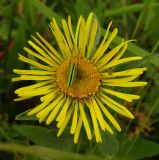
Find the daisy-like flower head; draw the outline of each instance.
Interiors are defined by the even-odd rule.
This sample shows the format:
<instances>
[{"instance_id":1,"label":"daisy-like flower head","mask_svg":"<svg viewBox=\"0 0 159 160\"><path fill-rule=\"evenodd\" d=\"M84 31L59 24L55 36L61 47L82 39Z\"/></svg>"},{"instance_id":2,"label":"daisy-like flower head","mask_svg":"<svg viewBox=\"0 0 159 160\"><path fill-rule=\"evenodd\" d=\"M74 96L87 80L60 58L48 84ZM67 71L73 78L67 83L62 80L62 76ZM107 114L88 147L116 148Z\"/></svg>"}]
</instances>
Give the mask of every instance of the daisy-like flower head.
<instances>
[{"instance_id":1,"label":"daisy-like flower head","mask_svg":"<svg viewBox=\"0 0 159 160\"><path fill-rule=\"evenodd\" d=\"M108 51L110 44L117 35L118 30L116 27L109 36L109 32L112 22L110 22L103 38L95 50L94 48L98 29L98 22L93 13L90 13L86 22L82 16L79 18L75 33L73 30L70 16L68 17L68 21L62 19L62 31L58 26L55 19L53 17L50 27L55 38L58 46L56 49L51 45L37 32L36 36L32 36L33 40L29 40L28 42L32 49L24 47L24 49L32 58L25 57L19 54L19 59L22 61L34 66L35 69L27 70L14 69L14 73L21 75L11 80L16 81L27 80L36 81L36 84L31 85L17 89L15 92L19 97L15 101L23 100L37 96L40 96L41 103L28 112L28 116L32 115L36 115L40 123L44 121L48 125L56 120L59 130L57 134L58 138L62 134L69 122L70 124L70 133L74 135L74 144L78 141L81 129L84 126L87 136L90 141L95 134L96 142L102 142L101 134L101 130L110 132L111 134L115 133L110 125L110 122L118 132L122 131L118 123L109 111L112 110L128 118L133 119L134 117L123 105L110 98L113 96L124 100L130 102L135 99L139 99L141 96L123 93L111 89L110 86L123 87L137 87L146 85L146 82L133 81L147 69L145 68L135 68L122 71L112 72L110 69L115 66L132 61L140 60L143 58L138 56L125 58L122 57L128 45L128 41L123 40L119 45Z\"/></svg>"}]
</instances>

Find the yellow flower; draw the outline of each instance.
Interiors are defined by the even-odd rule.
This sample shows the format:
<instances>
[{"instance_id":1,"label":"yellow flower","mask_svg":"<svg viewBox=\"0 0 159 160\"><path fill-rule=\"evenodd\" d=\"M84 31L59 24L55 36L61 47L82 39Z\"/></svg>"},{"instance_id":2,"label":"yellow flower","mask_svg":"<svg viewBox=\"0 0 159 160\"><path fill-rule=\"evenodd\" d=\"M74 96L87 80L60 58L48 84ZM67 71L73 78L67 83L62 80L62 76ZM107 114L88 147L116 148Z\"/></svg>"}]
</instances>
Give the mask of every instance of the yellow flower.
<instances>
[{"instance_id":1,"label":"yellow flower","mask_svg":"<svg viewBox=\"0 0 159 160\"><path fill-rule=\"evenodd\" d=\"M135 99L139 99L141 96L130 94L122 93L111 89L110 86L123 87L137 87L146 85L146 82L133 81L147 69L145 68L136 68L114 72L110 70L113 67L131 61L141 60L143 58L138 56L125 58L121 58L126 50L129 41L123 41L116 47L112 49L108 49L110 44L116 36L118 31L116 27L109 36L109 31L112 23L110 21L103 39L94 51L95 41L97 36L98 22L93 13L90 13L86 22L82 16L81 16L78 21L75 34L73 30L70 16L68 17L68 21L62 20L63 31L59 28L54 18L50 24L50 27L57 42L58 47L55 48L51 45L37 32L36 37L32 36L33 41L29 40L28 42L32 49L25 47L24 48L31 58L25 57L19 54L19 59L22 61L34 66L35 69L25 70L14 69L14 73L19 74L20 76L12 79L12 81L31 80L36 81L36 84L31 85L17 89L15 92L19 97L15 101L31 98L39 95L41 103L30 111L27 115L36 115L40 123L45 121L48 126L54 120L56 120L59 130L57 134L58 138L62 134L68 123L70 122L70 133L74 135L74 143L77 143L82 126L84 126L87 136L90 141L95 134L96 142L102 142L100 130L107 131L113 134L114 132L107 120L108 119L119 133L121 129L118 123L109 111L112 110L128 118L133 119L134 117L124 106L115 101L109 96L113 96L131 102Z\"/></svg>"}]
</instances>

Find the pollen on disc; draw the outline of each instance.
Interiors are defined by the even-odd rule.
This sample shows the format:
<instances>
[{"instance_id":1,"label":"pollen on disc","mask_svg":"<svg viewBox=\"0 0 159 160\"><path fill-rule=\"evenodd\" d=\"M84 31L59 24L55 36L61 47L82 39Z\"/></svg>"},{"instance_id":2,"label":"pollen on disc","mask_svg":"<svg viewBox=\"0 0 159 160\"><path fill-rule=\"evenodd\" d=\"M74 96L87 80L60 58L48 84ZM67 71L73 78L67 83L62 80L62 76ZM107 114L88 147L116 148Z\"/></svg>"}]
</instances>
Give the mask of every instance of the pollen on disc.
<instances>
[{"instance_id":1,"label":"pollen on disc","mask_svg":"<svg viewBox=\"0 0 159 160\"><path fill-rule=\"evenodd\" d=\"M57 71L56 79L58 84L59 88L68 95L72 97L75 97L80 99L85 98L96 93L98 90L100 83L101 76L98 72L95 66L85 59L75 57L64 61L63 64L61 64ZM76 74L73 75L74 81L72 85L70 86L66 85L68 84L68 75L69 69L71 64L76 64Z\"/></svg>"}]
</instances>

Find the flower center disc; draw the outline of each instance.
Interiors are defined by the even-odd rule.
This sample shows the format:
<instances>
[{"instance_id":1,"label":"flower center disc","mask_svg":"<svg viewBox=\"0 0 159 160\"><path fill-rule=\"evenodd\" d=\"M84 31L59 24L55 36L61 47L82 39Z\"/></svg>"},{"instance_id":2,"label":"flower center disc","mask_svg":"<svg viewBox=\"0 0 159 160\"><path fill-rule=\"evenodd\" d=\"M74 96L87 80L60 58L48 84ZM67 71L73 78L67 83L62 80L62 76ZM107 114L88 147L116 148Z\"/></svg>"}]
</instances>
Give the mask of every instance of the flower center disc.
<instances>
[{"instance_id":1,"label":"flower center disc","mask_svg":"<svg viewBox=\"0 0 159 160\"><path fill-rule=\"evenodd\" d=\"M98 90L100 83L101 76L100 75L97 71L96 67L91 64L90 62L85 59L75 57L64 61L60 66L57 71L57 75L56 79L59 86L62 92L65 92L67 95L81 99L84 98L86 98L91 95L95 94Z\"/></svg>"}]
</instances>

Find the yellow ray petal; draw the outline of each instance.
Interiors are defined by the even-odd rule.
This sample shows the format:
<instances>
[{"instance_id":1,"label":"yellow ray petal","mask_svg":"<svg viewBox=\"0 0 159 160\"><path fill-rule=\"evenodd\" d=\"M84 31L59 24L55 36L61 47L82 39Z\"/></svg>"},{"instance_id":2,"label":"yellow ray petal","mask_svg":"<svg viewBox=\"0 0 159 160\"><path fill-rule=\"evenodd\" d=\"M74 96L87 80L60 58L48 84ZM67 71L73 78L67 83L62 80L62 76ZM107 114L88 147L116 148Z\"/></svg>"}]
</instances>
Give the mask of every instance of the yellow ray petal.
<instances>
[{"instance_id":1,"label":"yellow ray petal","mask_svg":"<svg viewBox=\"0 0 159 160\"><path fill-rule=\"evenodd\" d=\"M24 62L28 63L39 68L43 70L54 71L56 70L52 67L48 67L50 66L43 65L35 61L25 57L19 54L19 60L23 61Z\"/></svg>"},{"instance_id":2,"label":"yellow ray petal","mask_svg":"<svg viewBox=\"0 0 159 160\"><path fill-rule=\"evenodd\" d=\"M103 102L105 101L99 100L99 97L97 100L100 105L101 110L102 110L105 115L110 121L117 130L117 131L121 132L121 129L118 123L115 119L105 107L103 104ZM101 101L101 103L99 102Z\"/></svg>"},{"instance_id":3,"label":"yellow ray petal","mask_svg":"<svg viewBox=\"0 0 159 160\"><path fill-rule=\"evenodd\" d=\"M104 130L105 132L105 124L104 126L105 122L104 123L105 119L104 121L102 114L96 101L92 96L91 100L93 105L91 106L93 107L97 118L100 125L103 131Z\"/></svg>"},{"instance_id":4,"label":"yellow ray petal","mask_svg":"<svg viewBox=\"0 0 159 160\"><path fill-rule=\"evenodd\" d=\"M41 43L38 39L33 36L32 37L36 42L44 51L45 52L49 55L50 59L49 57L50 60L56 68L57 68L60 63L61 65L61 61L52 53Z\"/></svg>"},{"instance_id":5,"label":"yellow ray petal","mask_svg":"<svg viewBox=\"0 0 159 160\"><path fill-rule=\"evenodd\" d=\"M113 83L108 83L105 85L109 86L113 86L124 87L141 87L147 85L147 82L143 82L140 81L136 82L127 82Z\"/></svg>"},{"instance_id":6,"label":"yellow ray petal","mask_svg":"<svg viewBox=\"0 0 159 160\"><path fill-rule=\"evenodd\" d=\"M57 121L61 120L60 119L65 117L67 111L71 102L71 101L69 97L68 98L67 96L66 101L60 113L57 118Z\"/></svg>"},{"instance_id":7,"label":"yellow ray petal","mask_svg":"<svg viewBox=\"0 0 159 160\"><path fill-rule=\"evenodd\" d=\"M55 118L58 112L62 106L65 100L65 98L61 100L52 111L48 117L46 121L46 124L49 125Z\"/></svg>"},{"instance_id":8,"label":"yellow ray petal","mask_svg":"<svg viewBox=\"0 0 159 160\"><path fill-rule=\"evenodd\" d=\"M36 114L37 118L43 117L43 115L48 115L51 110L63 99L61 98L65 98L64 97L63 95L60 95L54 99L51 103L50 105L49 105L44 109L40 111L40 112Z\"/></svg>"},{"instance_id":9,"label":"yellow ray petal","mask_svg":"<svg viewBox=\"0 0 159 160\"><path fill-rule=\"evenodd\" d=\"M87 56L88 58L91 54L92 50L96 36L98 25L98 23L96 19L93 19L93 24L92 29L90 34L90 38L88 43Z\"/></svg>"},{"instance_id":10,"label":"yellow ray petal","mask_svg":"<svg viewBox=\"0 0 159 160\"><path fill-rule=\"evenodd\" d=\"M103 46L103 45L105 42L107 38L109 30L111 26L112 22L110 22L107 28L106 32L102 41L100 45L97 49L93 56L92 57L94 60L95 58L100 52ZM90 57L90 59L91 59L91 58Z\"/></svg>"},{"instance_id":11,"label":"yellow ray petal","mask_svg":"<svg viewBox=\"0 0 159 160\"><path fill-rule=\"evenodd\" d=\"M78 141L81 129L82 125L82 116L80 114L79 118L75 132L74 137L74 143L76 144Z\"/></svg>"},{"instance_id":12,"label":"yellow ray petal","mask_svg":"<svg viewBox=\"0 0 159 160\"><path fill-rule=\"evenodd\" d=\"M132 120L133 119L135 118L129 110L125 107L113 100L109 97L105 95L102 96L111 103L118 107L122 110L126 112Z\"/></svg>"},{"instance_id":13,"label":"yellow ray petal","mask_svg":"<svg viewBox=\"0 0 159 160\"><path fill-rule=\"evenodd\" d=\"M63 53L63 55L65 55L69 57L70 55L71 57L71 53L66 40L63 34L59 28L57 24L55 19L53 18L52 22L50 23L52 31L58 43L56 43L60 46L59 47Z\"/></svg>"},{"instance_id":14,"label":"yellow ray petal","mask_svg":"<svg viewBox=\"0 0 159 160\"><path fill-rule=\"evenodd\" d=\"M81 21L83 17L81 16L80 16L77 24L75 36L75 42L77 46L77 44L78 38L80 26L81 25Z\"/></svg>"},{"instance_id":15,"label":"yellow ray petal","mask_svg":"<svg viewBox=\"0 0 159 160\"><path fill-rule=\"evenodd\" d=\"M103 56L103 54L108 48L110 44L117 34L118 33L118 29L116 28L115 28L108 39L98 51L98 55L97 52L94 54L92 59L95 63L96 62Z\"/></svg>"},{"instance_id":16,"label":"yellow ray petal","mask_svg":"<svg viewBox=\"0 0 159 160\"><path fill-rule=\"evenodd\" d=\"M56 79L51 76L38 76L26 75L22 75L22 76L14 78L12 78L12 82L16 81L27 80L52 80L50 79L54 80Z\"/></svg>"},{"instance_id":17,"label":"yellow ray petal","mask_svg":"<svg viewBox=\"0 0 159 160\"><path fill-rule=\"evenodd\" d=\"M99 97L101 100L102 101L109 107L116 112L128 118L133 119L134 119L134 116L125 108L124 110L118 107L112 103L107 100L104 94L99 94L102 96Z\"/></svg>"},{"instance_id":18,"label":"yellow ray petal","mask_svg":"<svg viewBox=\"0 0 159 160\"><path fill-rule=\"evenodd\" d=\"M71 101L69 97L67 97L66 101L63 106L63 107L56 120L58 121L57 127L60 128L63 123L65 120L66 115L69 108L71 104Z\"/></svg>"},{"instance_id":19,"label":"yellow ray petal","mask_svg":"<svg viewBox=\"0 0 159 160\"><path fill-rule=\"evenodd\" d=\"M71 106L66 116L66 118L63 124L59 130L57 134L57 137L61 136L61 135L66 127L71 117L72 112L73 110L73 106Z\"/></svg>"},{"instance_id":20,"label":"yellow ray petal","mask_svg":"<svg viewBox=\"0 0 159 160\"><path fill-rule=\"evenodd\" d=\"M119 60L123 55L127 48L128 44L126 43L121 50L122 51L118 51L120 52L111 60L113 62L115 60Z\"/></svg>"},{"instance_id":21,"label":"yellow ray petal","mask_svg":"<svg viewBox=\"0 0 159 160\"><path fill-rule=\"evenodd\" d=\"M39 123L41 123L46 119L47 115L46 113L45 115L44 115L40 117L39 118Z\"/></svg>"},{"instance_id":22,"label":"yellow ray petal","mask_svg":"<svg viewBox=\"0 0 159 160\"><path fill-rule=\"evenodd\" d=\"M114 134L114 132L111 128L105 120L104 125L106 129L110 134Z\"/></svg>"},{"instance_id":23,"label":"yellow ray petal","mask_svg":"<svg viewBox=\"0 0 159 160\"><path fill-rule=\"evenodd\" d=\"M104 45L103 43L103 49L102 54L107 50L110 44L116 36L118 32L118 29L116 27L110 35L108 39L105 43Z\"/></svg>"},{"instance_id":24,"label":"yellow ray petal","mask_svg":"<svg viewBox=\"0 0 159 160\"><path fill-rule=\"evenodd\" d=\"M110 21L107 28L103 39L101 43L101 45L105 45L104 44L108 36L109 30L112 24L112 21Z\"/></svg>"},{"instance_id":25,"label":"yellow ray petal","mask_svg":"<svg viewBox=\"0 0 159 160\"><path fill-rule=\"evenodd\" d=\"M73 47L72 56L77 56L78 52L77 46L77 42L76 42L74 33L72 27L71 21L71 17L69 15L68 17L68 25L70 33L73 43Z\"/></svg>"},{"instance_id":26,"label":"yellow ray petal","mask_svg":"<svg viewBox=\"0 0 159 160\"><path fill-rule=\"evenodd\" d=\"M121 77L125 76L123 77L128 76L135 75L139 75L143 73L143 71L147 70L147 68L133 68L135 69L130 69L122 71L115 72L108 74L110 73L103 73L105 72L101 73L101 74L103 78L111 78L119 76L120 77L121 75Z\"/></svg>"},{"instance_id":27,"label":"yellow ray petal","mask_svg":"<svg viewBox=\"0 0 159 160\"><path fill-rule=\"evenodd\" d=\"M134 75L130 76L122 78L117 78L111 79L103 78L102 81L103 85L109 83L116 83L125 82L129 82L137 78L139 75Z\"/></svg>"},{"instance_id":28,"label":"yellow ray petal","mask_svg":"<svg viewBox=\"0 0 159 160\"><path fill-rule=\"evenodd\" d=\"M30 95L30 97L42 95L47 94L51 92L52 92L53 88L52 90L52 85L47 85L49 86L39 87L38 89L30 90L29 92L25 92L23 91L18 93L18 96L25 97L29 97Z\"/></svg>"},{"instance_id":29,"label":"yellow ray petal","mask_svg":"<svg viewBox=\"0 0 159 160\"><path fill-rule=\"evenodd\" d=\"M82 107L84 107L80 101L79 102L79 107L82 118L83 123L85 128L88 139L91 140L92 137L91 132L90 126L88 122L87 118L85 114L84 108Z\"/></svg>"},{"instance_id":30,"label":"yellow ray petal","mask_svg":"<svg viewBox=\"0 0 159 160\"><path fill-rule=\"evenodd\" d=\"M107 122L105 120L104 122L104 126L107 131L112 134L114 134L113 130L111 128ZM101 101L98 100L96 96L95 98L96 99L98 106L99 104L99 107L103 105L101 102Z\"/></svg>"},{"instance_id":31,"label":"yellow ray petal","mask_svg":"<svg viewBox=\"0 0 159 160\"><path fill-rule=\"evenodd\" d=\"M29 112L28 111L28 116L33 115L37 113L47 106L51 101L51 100L47 101L46 101L35 107Z\"/></svg>"},{"instance_id":32,"label":"yellow ray petal","mask_svg":"<svg viewBox=\"0 0 159 160\"><path fill-rule=\"evenodd\" d=\"M35 84L24 87L20 88L16 90L15 91L16 95L17 94L21 92L25 92L24 91L26 92L30 90L32 90L39 87L43 86L51 82L49 81L43 81L45 82L40 82Z\"/></svg>"},{"instance_id":33,"label":"yellow ray petal","mask_svg":"<svg viewBox=\"0 0 159 160\"><path fill-rule=\"evenodd\" d=\"M74 105L74 112L73 116L72 123L70 131L71 134L74 134L77 126L77 115L78 109L78 105L77 100Z\"/></svg>"},{"instance_id":34,"label":"yellow ray petal","mask_svg":"<svg viewBox=\"0 0 159 160\"><path fill-rule=\"evenodd\" d=\"M55 29L54 30L50 24L50 27L55 38L57 42L59 48L61 52L64 59L69 58L70 58L71 55L70 52L68 47L67 49L68 45L66 48L65 43L61 43L64 41L61 39L60 38L57 34L56 36L56 31L58 33Z\"/></svg>"},{"instance_id":35,"label":"yellow ray petal","mask_svg":"<svg viewBox=\"0 0 159 160\"><path fill-rule=\"evenodd\" d=\"M97 62L97 63L100 68L101 66L106 65L109 61L113 62L111 60L119 51L123 46L132 41L134 40L130 40L128 41L122 42L121 44L114 48L109 52L105 55L103 56L105 57L100 58L102 59Z\"/></svg>"},{"instance_id":36,"label":"yellow ray petal","mask_svg":"<svg viewBox=\"0 0 159 160\"><path fill-rule=\"evenodd\" d=\"M86 45L85 30L85 21L83 17L81 20L81 23L79 31L79 37L78 46L80 54L79 52L79 54L81 57L85 57L85 49Z\"/></svg>"},{"instance_id":37,"label":"yellow ray petal","mask_svg":"<svg viewBox=\"0 0 159 160\"><path fill-rule=\"evenodd\" d=\"M23 70L17 69L13 69L13 72L17 74L27 74L40 75L55 75L55 72L48 71L38 70Z\"/></svg>"},{"instance_id":38,"label":"yellow ray petal","mask_svg":"<svg viewBox=\"0 0 159 160\"><path fill-rule=\"evenodd\" d=\"M20 97L34 97L48 94L53 91L51 90L53 89L41 90L39 88L39 91L32 91L25 93L21 93L17 95ZM40 91L42 92L39 92Z\"/></svg>"},{"instance_id":39,"label":"yellow ray petal","mask_svg":"<svg viewBox=\"0 0 159 160\"><path fill-rule=\"evenodd\" d=\"M94 16L92 12L91 12L88 17L86 22L85 31L86 43L87 43L91 29L91 27L93 27L92 23L93 17Z\"/></svg>"},{"instance_id":40,"label":"yellow ray petal","mask_svg":"<svg viewBox=\"0 0 159 160\"><path fill-rule=\"evenodd\" d=\"M127 102L132 102L133 99L138 99L141 97L137 95L123 93L115 91L108 89L102 87L101 90L107 93L115 96L124 100L129 101Z\"/></svg>"},{"instance_id":41,"label":"yellow ray petal","mask_svg":"<svg viewBox=\"0 0 159 160\"><path fill-rule=\"evenodd\" d=\"M109 63L99 69L100 71L100 72L107 69L115 66L118 65L132 61L141 60L142 58L143 57L136 56L134 57L130 57L117 60ZM98 66L97 65L97 67L98 67Z\"/></svg>"},{"instance_id":42,"label":"yellow ray petal","mask_svg":"<svg viewBox=\"0 0 159 160\"><path fill-rule=\"evenodd\" d=\"M20 101L32 98L33 97L22 97L14 99L14 101Z\"/></svg>"},{"instance_id":43,"label":"yellow ray petal","mask_svg":"<svg viewBox=\"0 0 159 160\"><path fill-rule=\"evenodd\" d=\"M45 44L52 53L52 54L49 54L51 58L52 57L54 59L56 58L54 56L56 56L58 58L58 60L60 60L60 62L63 62L63 59L60 54L54 49L54 47L47 42L39 33L36 33L38 37L42 42L44 42ZM55 55L53 56L53 55Z\"/></svg>"},{"instance_id":44,"label":"yellow ray petal","mask_svg":"<svg viewBox=\"0 0 159 160\"><path fill-rule=\"evenodd\" d=\"M67 40L69 47L71 50L72 52L73 48L73 44L69 30L67 23L65 20L62 20L63 29L65 34L65 36Z\"/></svg>"},{"instance_id":45,"label":"yellow ray petal","mask_svg":"<svg viewBox=\"0 0 159 160\"><path fill-rule=\"evenodd\" d=\"M56 89L54 90L50 93L44 96L43 96L40 98L41 102L47 101L54 98L54 96L55 98L58 93L58 89Z\"/></svg>"},{"instance_id":46,"label":"yellow ray petal","mask_svg":"<svg viewBox=\"0 0 159 160\"><path fill-rule=\"evenodd\" d=\"M47 59L48 61L53 62L53 60L50 58L50 56L47 55L44 51L43 49L36 45L35 43L34 43L30 40L28 42L30 46L32 46L38 53L41 54L42 56L45 57L45 59ZM24 51L26 49L27 52L33 55L34 54L34 57L36 55L37 58L39 58L40 57L40 55L38 56L37 54L35 54L35 52L34 52L33 51L31 52L31 50L28 49L28 48L24 48ZM28 49L28 50L27 50Z\"/></svg>"},{"instance_id":47,"label":"yellow ray petal","mask_svg":"<svg viewBox=\"0 0 159 160\"><path fill-rule=\"evenodd\" d=\"M75 36L73 32L71 21L71 17L69 15L68 18L68 25L71 36L72 39L74 44L75 44ZM77 46L76 45L76 47L77 47Z\"/></svg>"},{"instance_id":48,"label":"yellow ray petal","mask_svg":"<svg viewBox=\"0 0 159 160\"><path fill-rule=\"evenodd\" d=\"M96 142L100 142L101 141L101 137L98 125L97 120L97 118L93 107L91 106L93 105L88 102L86 100L85 102L90 111L91 117L93 122L94 130L96 141Z\"/></svg>"}]
</instances>

